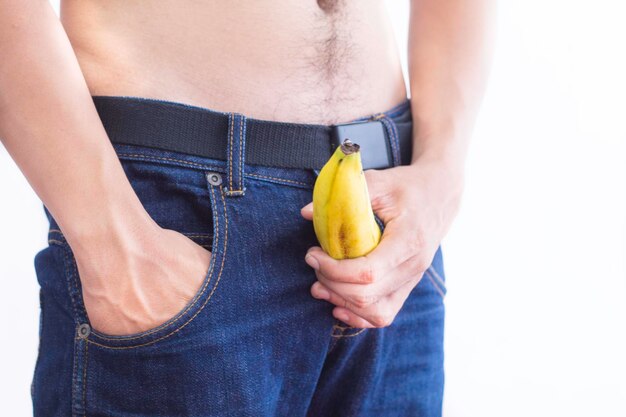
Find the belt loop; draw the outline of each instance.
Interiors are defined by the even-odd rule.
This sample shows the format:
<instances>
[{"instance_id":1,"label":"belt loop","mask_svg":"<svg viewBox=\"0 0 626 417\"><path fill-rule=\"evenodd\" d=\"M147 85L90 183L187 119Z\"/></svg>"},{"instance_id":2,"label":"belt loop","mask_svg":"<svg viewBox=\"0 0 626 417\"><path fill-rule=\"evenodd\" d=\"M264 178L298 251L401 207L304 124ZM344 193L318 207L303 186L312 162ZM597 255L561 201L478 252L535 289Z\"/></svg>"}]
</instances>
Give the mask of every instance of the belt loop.
<instances>
[{"instance_id":1,"label":"belt loop","mask_svg":"<svg viewBox=\"0 0 626 417\"><path fill-rule=\"evenodd\" d=\"M244 176L245 160L246 121L246 116L242 114L231 112L229 114L227 150L226 158L227 162L226 182L225 187L227 196L243 196L245 192Z\"/></svg>"},{"instance_id":2,"label":"belt loop","mask_svg":"<svg viewBox=\"0 0 626 417\"><path fill-rule=\"evenodd\" d=\"M385 129L392 153L393 167L401 165L400 143L397 128L394 121L384 112L373 115L369 120L378 120L382 122Z\"/></svg>"}]
</instances>

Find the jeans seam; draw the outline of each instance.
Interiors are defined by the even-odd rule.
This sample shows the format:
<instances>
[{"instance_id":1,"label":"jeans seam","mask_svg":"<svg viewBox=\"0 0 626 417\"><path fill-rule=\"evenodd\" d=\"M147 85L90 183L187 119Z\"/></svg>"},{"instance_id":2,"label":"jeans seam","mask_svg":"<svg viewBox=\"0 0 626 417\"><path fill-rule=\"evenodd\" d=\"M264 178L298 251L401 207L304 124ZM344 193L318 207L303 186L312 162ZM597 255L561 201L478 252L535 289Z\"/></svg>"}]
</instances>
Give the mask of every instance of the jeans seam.
<instances>
[{"instance_id":1,"label":"jeans seam","mask_svg":"<svg viewBox=\"0 0 626 417\"><path fill-rule=\"evenodd\" d=\"M153 162L168 161L187 165L204 170L208 169L213 170L219 170L221 169L213 165L203 164L196 163L174 158L154 156L150 156L139 154L118 153L118 155L122 157L136 158L139 159ZM312 185L304 182L282 178L252 173L246 173L245 176L273 179L278 181L296 184L311 188Z\"/></svg>"},{"instance_id":2,"label":"jeans seam","mask_svg":"<svg viewBox=\"0 0 626 417\"><path fill-rule=\"evenodd\" d=\"M135 158L147 161L154 162L162 162L166 161L173 162L190 166L203 170L217 170L221 172L222 168L215 165L197 163L174 158L165 157L150 155L146 155L135 153L127 153L119 152L117 157L122 157Z\"/></svg>"},{"instance_id":3,"label":"jeans seam","mask_svg":"<svg viewBox=\"0 0 626 417\"><path fill-rule=\"evenodd\" d=\"M87 377L88 355L88 343L85 343L84 363L83 368L83 397L82 401L83 405L83 417L86 417L86 393Z\"/></svg>"},{"instance_id":4,"label":"jeans seam","mask_svg":"<svg viewBox=\"0 0 626 417\"><path fill-rule=\"evenodd\" d=\"M354 333L348 334L331 334L331 337L338 338L348 338L357 336L364 332L368 328L361 328L360 330Z\"/></svg>"},{"instance_id":5,"label":"jeans seam","mask_svg":"<svg viewBox=\"0 0 626 417\"><path fill-rule=\"evenodd\" d=\"M338 339L343 338L353 337L362 333L368 328L362 328L355 333L345 334L346 331L352 329L357 329L351 326L343 326L339 324L339 320L335 318L335 322L332 327L331 333L331 337ZM340 329L338 333L334 330Z\"/></svg>"},{"instance_id":6,"label":"jeans seam","mask_svg":"<svg viewBox=\"0 0 626 417\"><path fill-rule=\"evenodd\" d=\"M80 415L84 417L86 416L86 388L87 366L87 345L84 340L79 337L75 336L74 339L72 378L71 400L72 416L76 416Z\"/></svg>"},{"instance_id":7,"label":"jeans seam","mask_svg":"<svg viewBox=\"0 0 626 417\"><path fill-rule=\"evenodd\" d=\"M340 338L332 337L332 333L331 335L331 339L329 348L326 354L327 355L329 355L334 349L338 343L339 339Z\"/></svg>"},{"instance_id":8,"label":"jeans seam","mask_svg":"<svg viewBox=\"0 0 626 417\"><path fill-rule=\"evenodd\" d=\"M439 281L440 285L444 287L445 289L445 282L438 273L432 266L429 266L428 270L430 270L431 274Z\"/></svg>"},{"instance_id":9,"label":"jeans seam","mask_svg":"<svg viewBox=\"0 0 626 417\"><path fill-rule=\"evenodd\" d=\"M239 171L240 171L239 178L239 190L244 191L244 183L243 185L244 180L243 176L244 164L245 162L243 158L243 142L245 137L243 133L245 129L246 123L246 119L242 117L241 122L239 126Z\"/></svg>"},{"instance_id":10,"label":"jeans seam","mask_svg":"<svg viewBox=\"0 0 626 417\"><path fill-rule=\"evenodd\" d=\"M431 282L433 286L439 294L443 300L444 297L445 299L445 293L436 282L429 270L427 269L425 272L425 274Z\"/></svg>"},{"instance_id":11,"label":"jeans seam","mask_svg":"<svg viewBox=\"0 0 626 417\"><path fill-rule=\"evenodd\" d=\"M77 358L78 358L77 351L79 348L80 341L76 338L74 338L74 348L73 361L72 384L72 416L76 415L75 414L74 411L75 401L76 403L75 394L75 388L77 381L76 382Z\"/></svg>"},{"instance_id":12,"label":"jeans seam","mask_svg":"<svg viewBox=\"0 0 626 417\"><path fill-rule=\"evenodd\" d=\"M229 186L228 191L233 190L232 181L232 166L233 162L232 158L233 152L233 141L234 131L235 117L234 113L230 113L229 139L229 158L228 162L229 168Z\"/></svg>"},{"instance_id":13,"label":"jeans seam","mask_svg":"<svg viewBox=\"0 0 626 417\"><path fill-rule=\"evenodd\" d=\"M258 174L250 173L245 174L245 175L254 177L272 179L278 181L296 184L305 186L308 188L313 187L309 184L304 182L294 180L286 179L280 177L276 177Z\"/></svg>"},{"instance_id":14,"label":"jeans seam","mask_svg":"<svg viewBox=\"0 0 626 417\"><path fill-rule=\"evenodd\" d=\"M80 292L82 287L79 283L78 277L74 270L77 270L77 266L74 259L70 259L69 253L71 250L67 242L63 244L64 250L64 258L66 271L68 290L73 306L75 316L75 320L79 323L83 318L86 322L87 314L84 305L81 306L80 297L82 297ZM79 306L83 313L82 318L79 310ZM73 282L73 289L72 286L72 280Z\"/></svg>"}]
</instances>

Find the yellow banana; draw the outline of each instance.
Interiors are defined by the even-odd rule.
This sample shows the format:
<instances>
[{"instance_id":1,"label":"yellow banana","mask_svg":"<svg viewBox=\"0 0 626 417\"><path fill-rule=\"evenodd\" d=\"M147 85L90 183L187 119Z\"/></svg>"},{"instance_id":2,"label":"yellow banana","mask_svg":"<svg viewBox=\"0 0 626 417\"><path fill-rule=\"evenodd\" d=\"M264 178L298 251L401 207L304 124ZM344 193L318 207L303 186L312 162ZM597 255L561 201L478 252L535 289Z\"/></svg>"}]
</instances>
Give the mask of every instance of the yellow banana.
<instances>
[{"instance_id":1,"label":"yellow banana","mask_svg":"<svg viewBox=\"0 0 626 417\"><path fill-rule=\"evenodd\" d=\"M335 259L353 258L366 255L378 245L381 237L381 231L375 219L363 170L358 144L345 139L322 168L315 182L313 192L313 219L314 231L323 250Z\"/></svg>"}]
</instances>

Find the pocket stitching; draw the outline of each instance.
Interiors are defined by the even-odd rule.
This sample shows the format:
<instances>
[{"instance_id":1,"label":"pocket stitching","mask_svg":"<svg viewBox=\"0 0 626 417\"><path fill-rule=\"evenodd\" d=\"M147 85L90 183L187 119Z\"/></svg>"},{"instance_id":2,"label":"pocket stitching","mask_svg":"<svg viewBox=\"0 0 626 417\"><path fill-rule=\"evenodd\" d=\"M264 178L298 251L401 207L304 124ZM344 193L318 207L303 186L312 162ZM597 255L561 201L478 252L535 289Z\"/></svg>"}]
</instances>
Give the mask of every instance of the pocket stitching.
<instances>
[{"instance_id":1,"label":"pocket stitching","mask_svg":"<svg viewBox=\"0 0 626 417\"><path fill-rule=\"evenodd\" d=\"M172 158L165 157L149 156L136 153L129 153L119 152L117 156L121 159L136 161L139 161L161 163L180 166L188 166L204 170L208 169L222 172L224 168L220 166L207 164L203 164ZM312 184L284 178L251 173L245 173L244 176L250 176L260 178L274 179L281 182L301 185L307 188L311 188Z\"/></svg>"},{"instance_id":2,"label":"pocket stitching","mask_svg":"<svg viewBox=\"0 0 626 417\"><path fill-rule=\"evenodd\" d=\"M63 246L64 268L68 288L68 292L72 303L72 307L74 311L74 319L77 320L77 325L87 317L86 309L84 307L84 301L81 303L82 295L80 289L82 288L78 283L77 274L74 270L75 266L75 262L70 263L70 257L69 253L71 249L66 241ZM79 316L79 307L83 314Z\"/></svg>"},{"instance_id":3,"label":"pocket stitching","mask_svg":"<svg viewBox=\"0 0 626 417\"><path fill-rule=\"evenodd\" d=\"M141 333L135 336L131 335L127 337L124 336L114 337L107 336L94 330L94 332L99 339L114 341L125 341L134 340L139 338L148 336L176 322L177 321L192 308L195 306L199 298L203 295L211 281L211 277L214 267L214 263L212 263L208 271L206 272L205 277L208 277L203 284L202 288L197 292L193 299L184 310L180 312L174 317L159 326ZM217 221L216 228L216 242L219 242L219 221Z\"/></svg>"},{"instance_id":4,"label":"pocket stitching","mask_svg":"<svg viewBox=\"0 0 626 417\"><path fill-rule=\"evenodd\" d=\"M226 253L228 240L228 220L225 201L222 188L220 194L224 209L225 224L224 237L224 248L221 257L221 263L215 284L207 298L197 311L182 325L174 329L169 333L158 338L141 344L125 346L109 346L87 339L87 342L107 349L121 350L126 349L136 348L152 344L160 341L171 336L181 330L192 321L196 318L198 314L202 311L212 297L220 281L224 267ZM198 293L194 303L190 304L184 312L179 314L171 320L158 327L140 335L134 336L131 338L105 338L93 331L95 336L101 339L118 341L123 342L147 336L168 326L179 320L188 312L190 308L194 306L199 298L205 293L212 276L213 269L215 266L215 262L212 262L211 269L207 274L209 278L206 282L201 292ZM218 243L219 235L219 223L216 227L216 243ZM213 193L213 187L210 192ZM216 219L219 217L216 214Z\"/></svg>"},{"instance_id":5,"label":"pocket stitching","mask_svg":"<svg viewBox=\"0 0 626 417\"><path fill-rule=\"evenodd\" d=\"M119 159L137 160L144 161L162 163L170 163L170 165L179 165L181 164L204 170L208 169L221 171L224 167L217 167L216 165L204 164L193 162L187 161L180 159L166 157L162 157L151 155L150 156L136 153L128 153L120 152L117 154Z\"/></svg>"},{"instance_id":6,"label":"pocket stitching","mask_svg":"<svg viewBox=\"0 0 626 417\"><path fill-rule=\"evenodd\" d=\"M272 179L281 182L291 183L301 185L306 187L311 189L312 185L304 182L278 177L264 175L252 173L247 173L244 175L254 177ZM285 184L288 185L290 184Z\"/></svg>"}]
</instances>

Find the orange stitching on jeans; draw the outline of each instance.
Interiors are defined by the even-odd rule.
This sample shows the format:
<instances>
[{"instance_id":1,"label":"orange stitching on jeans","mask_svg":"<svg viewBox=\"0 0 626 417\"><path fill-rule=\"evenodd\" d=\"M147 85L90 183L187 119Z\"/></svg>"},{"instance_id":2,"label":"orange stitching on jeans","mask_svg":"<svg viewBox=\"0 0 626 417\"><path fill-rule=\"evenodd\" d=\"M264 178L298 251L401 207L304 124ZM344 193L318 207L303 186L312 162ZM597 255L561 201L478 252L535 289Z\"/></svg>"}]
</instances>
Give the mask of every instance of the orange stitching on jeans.
<instances>
[{"instance_id":1,"label":"orange stitching on jeans","mask_svg":"<svg viewBox=\"0 0 626 417\"><path fill-rule=\"evenodd\" d=\"M357 328L347 325L349 326L343 326L339 324L339 320L335 319L335 324L333 324L333 327L331 333L331 337L338 338L354 337L355 336L360 334L365 330L367 330L367 328L363 328L355 333L349 334L345 334L345 331L348 330L352 329L356 329ZM339 333L334 332L337 329L339 329Z\"/></svg>"},{"instance_id":2,"label":"orange stitching on jeans","mask_svg":"<svg viewBox=\"0 0 626 417\"><path fill-rule=\"evenodd\" d=\"M74 340L75 342L73 348L73 356L72 378L71 397L71 401L72 407L73 409L76 401L77 401L75 397L75 389L77 377L77 352L79 348L79 344L81 340L76 336Z\"/></svg>"},{"instance_id":3,"label":"orange stitching on jeans","mask_svg":"<svg viewBox=\"0 0 626 417\"><path fill-rule=\"evenodd\" d=\"M57 244L62 245L60 246L65 246L65 243L61 241L54 239L48 239L48 243Z\"/></svg>"},{"instance_id":4,"label":"orange stitching on jeans","mask_svg":"<svg viewBox=\"0 0 626 417\"><path fill-rule=\"evenodd\" d=\"M74 290L78 292L78 265L76 265L76 262L72 256L72 261L70 264L70 259L69 252L72 249L67 245L63 245L63 257L65 261L65 269L64 273L67 275L69 273L74 281ZM72 308L73 308L75 317L78 317L78 309L80 302L75 299L83 296L79 293L75 297L71 294L75 291L72 291L71 285L68 281L68 290L70 293L69 295L72 300ZM87 311L83 305L81 308L85 314L85 317L87 317ZM66 269L69 268L69 271ZM68 278L66 275L66 279Z\"/></svg>"},{"instance_id":5,"label":"orange stitching on jeans","mask_svg":"<svg viewBox=\"0 0 626 417\"><path fill-rule=\"evenodd\" d=\"M145 160L158 160L175 162L184 164L203 169L215 169L219 170L220 168L216 166L212 165L203 164L195 163L179 159L171 158L167 157L149 156L138 154L119 153L118 156L134 158L137 158ZM251 173L244 174L250 176L273 179L280 181L287 182L304 185L304 186L311 187L311 185L307 183L283 178Z\"/></svg>"},{"instance_id":6,"label":"orange stitching on jeans","mask_svg":"<svg viewBox=\"0 0 626 417\"><path fill-rule=\"evenodd\" d=\"M429 279L433 285L433 286L443 299L445 296L443 292L435 282L433 278L428 269L425 272L426 275Z\"/></svg>"},{"instance_id":7,"label":"orange stitching on jeans","mask_svg":"<svg viewBox=\"0 0 626 417\"><path fill-rule=\"evenodd\" d=\"M151 160L169 161L184 164L202 169L220 169L214 165L205 164L201 164L173 158L156 156L150 156L141 154L137 154L121 153L121 152L116 155L123 157L137 158L150 161Z\"/></svg>"},{"instance_id":8,"label":"orange stitching on jeans","mask_svg":"<svg viewBox=\"0 0 626 417\"><path fill-rule=\"evenodd\" d=\"M230 158L228 162L229 168L229 190L233 190L232 183L232 166L233 160L232 162L233 148L233 127L235 123L235 117L234 113L231 113L230 127L229 136Z\"/></svg>"},{"instance_id":9,"label":"orange stitching on jeans","mask_svg":"<svg viewBox=\"0 0 626 417\"><path fill-rule=\"evenodd\" d=\"M257 174L249 173L245 175L263 178L273 179L275 180L288 182L307 186L308 187L312 186L310 184L298 181L286 179L278 177L269 176Z\"/></svg>"},{"instance_id":10,"label":"orange stitching on jeans","mask_svg":"<svg viewBox=\"0 0 626 417\"><path fill-rule=\"evenodd\" d=\"M101 347L108 349L122 350L127 349L136 348L152 344L164 339L176 333L181 330L195 318L203 309L211 298L218 286L223 271L227 249L228 233L228 219L225 201L223 193L223 189L220 189L221 199L223 204L225 217L224 248L222 256L222 260L216 283L208 297L198 311L185 323L170 333L152 341L133 346L129 346L113 347L100 344L87 339L88 342Z\"/></svg>"},{"instance_id":11,"label":"orange stitching on jeans","mask_svg":"<svg viewBox=\"0 0 626 417\"><path fill-rule=\"evenodd\" d=\"M140 334L136 336L128 337L114 338L99 334L96 334L98 338L106 340L118 341L119 340L124 341L133 340L147 336L156 332L176 322L196 304L199 298L203 295L211 280L212 273L214 266L214 262L211 261L210 267L205 277L205 281L200 291L196 295L190 304L181 312L171 319L157 327ZM216 237L215 241L219 248L219 217L215 215L216 219ZM212 188L210 190L211 194L213 194ZM212 257L214 256L212 252Z\"/></svg>"},{"instance_id":12,"label":"orange stitching on jeans","mask_svg":"<svg viewBox=\"0 0 626 417\"><path fill-rule=\"evenodd\" d=\"M84 411L83 416L84 417L86 416L86 387L87 383L86 379L87 375L88 355L88 343L85 343L84 363L83 374L83 402L82 406Z\"/></svg>"},{"instance_id":13,"label":"orange stitching on jeans","mask_svg":"<svg viewBox=\"0 0 626 417\"><path fill-rule=\"evenodd\" d=\"M61 233L62 235L62 231L58 229L49 229L49 232L54 232Z\"/></svg>"},{"instance_id":14,"label":"orange stitching on jeans","mask_svg":"<svg viewBox=\"0 0 626 417\"><path fill-rule=\"evenodd\" d=\"M230 196L235 195L243 195L244 193L244 191L242 190L234 190L232 191L226 191L226 194Z\"/></svg>"},{"instance_id":15,"label":"orange stitching on jeans","mask_svg":"<svg viewBox=\"0 0 626 417\"><path fill-rule=\"evenodd\" d=\"M239 125L239 152L239 166L240 170L239 185L239 190L243 190L243 171L244 161L242 157L243 153L242 151L243 143L243 132L245 124L245 120L241 117L241 122Z\"/></svg>"},{"instance_id":16,"label":"orange stitching on jeans","mask_svg":"<svg viewBox=\"0 0 626 417\"><path fill-rule=\"evenodd\" d=\"M344 334L334 335L336 334L331 334L331 337L341 338L345 338L352 337L356 336L368 329L366 328L362 328L362 329L355 333L346 335Z\"/></svg>"}]
</instances>

